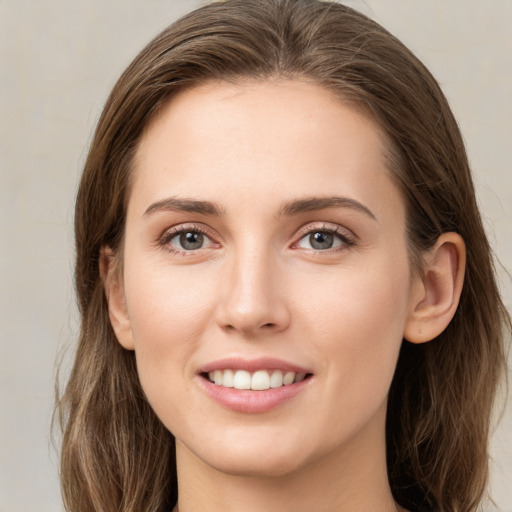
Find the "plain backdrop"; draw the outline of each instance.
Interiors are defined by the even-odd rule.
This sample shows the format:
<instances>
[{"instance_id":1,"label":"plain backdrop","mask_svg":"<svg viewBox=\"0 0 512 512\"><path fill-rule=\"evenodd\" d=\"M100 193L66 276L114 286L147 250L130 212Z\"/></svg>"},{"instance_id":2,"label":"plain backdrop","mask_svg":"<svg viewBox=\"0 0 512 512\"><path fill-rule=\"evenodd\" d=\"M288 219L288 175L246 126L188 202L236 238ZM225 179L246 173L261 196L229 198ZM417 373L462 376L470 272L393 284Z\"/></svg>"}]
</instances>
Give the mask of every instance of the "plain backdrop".
<instances>
[{"instance_id":1,"label":"plain backdrop","mask_svg":"<svg viewBox=\"0 0 512 512\"><path fill-rule=\"evenodd\" d=\"M60 511L57 456L50 439L50 422L53 405L55 358L67 348L64 371L76 339L77 321L72 283L73 263L72 219L75 190L93 130L106 96L124 67L151 37L180 15L204 2L192 0L0 0L0 451L0 512ZM441 84L460 123L466 141L488 233L503 267L512 270L512 0L357 0L346 3L373 17L400 38L427 64ZM492 440L492 491L499 511L512 512L512 416L510 402ZM511 278L500 269L501 282L507 305L512 306Z\"/></svg>"}]
</instances>

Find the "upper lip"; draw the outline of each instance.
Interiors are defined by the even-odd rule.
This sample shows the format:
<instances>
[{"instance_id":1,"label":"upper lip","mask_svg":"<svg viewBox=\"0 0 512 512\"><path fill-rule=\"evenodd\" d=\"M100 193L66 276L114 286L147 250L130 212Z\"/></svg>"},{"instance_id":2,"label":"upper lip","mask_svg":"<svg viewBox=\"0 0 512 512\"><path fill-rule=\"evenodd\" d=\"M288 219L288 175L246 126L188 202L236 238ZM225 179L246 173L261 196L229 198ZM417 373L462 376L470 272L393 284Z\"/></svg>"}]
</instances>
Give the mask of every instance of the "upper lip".
<instances>
[{"instance_id":1,"label":"upper lip","mask_svg":"<svg viewBox=\"0 0 512 512\"><path fill-rule=\"evenodd\" d=\"M271 370L276 369L298 373L312 373L307 369L295 364L276 358L263 357L252 359L246 359L239 357L228 357L208 363L203 366L199 369L199 373L208 373L215 370L222 370L226 369L239 370L244 370L250 372L254 372L260 370Z\"/></svg>"}]
</instances>

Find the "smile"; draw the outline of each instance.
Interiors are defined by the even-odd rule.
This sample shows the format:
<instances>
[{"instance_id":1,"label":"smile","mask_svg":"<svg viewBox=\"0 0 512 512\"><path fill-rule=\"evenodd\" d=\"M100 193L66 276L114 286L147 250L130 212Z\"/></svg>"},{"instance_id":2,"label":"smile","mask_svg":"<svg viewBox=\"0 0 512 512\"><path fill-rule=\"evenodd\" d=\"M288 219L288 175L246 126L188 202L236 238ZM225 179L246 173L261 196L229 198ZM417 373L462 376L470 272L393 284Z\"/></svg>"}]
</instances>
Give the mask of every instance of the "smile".
<instances>
[{"instance_id":1,"label":"smile","mask_svg":"<svg viewBox=\"0 0 512 512\"><path fill-rule=\"evenodd\" d=\"M261 413L273 410L287 403L303 392L314 383L314 374L310 368L297 365L289 361L268 357L262 357L249 359L233 356L210 362L199 368L196 376L199 386L207 396L225 408L241 413Z\"/></svg>"},{"instance_id":2,"label":"smile","mask_svg":"<svg viewBox=\"0 0 512 512\"><path fill-rule=\"evenodd\" d=\"M252 373L245 370L223 369L225 370L218 369L208 372L208 379L217 385L227 388L232 388L240 390L255 390L259 391L278 388L303 381L307 377L307 373L299 373L277 369L269 370L258 370Z\"/></svg>"}]
</instances>

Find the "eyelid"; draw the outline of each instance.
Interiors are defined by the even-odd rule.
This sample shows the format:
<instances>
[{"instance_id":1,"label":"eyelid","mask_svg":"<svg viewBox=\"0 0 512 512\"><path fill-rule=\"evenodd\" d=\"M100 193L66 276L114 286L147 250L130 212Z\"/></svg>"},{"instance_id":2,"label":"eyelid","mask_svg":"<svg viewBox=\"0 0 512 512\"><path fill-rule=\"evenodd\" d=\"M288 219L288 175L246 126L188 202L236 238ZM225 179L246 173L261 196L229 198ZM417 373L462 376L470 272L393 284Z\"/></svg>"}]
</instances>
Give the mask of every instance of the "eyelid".
<instances>
[{"instance_id":1,"label":"eyelid","mask_svg":"<svg viewBox=\"0 0 512 512\"><path fill-rule=\"evenodd\" d=\"M199 251L211 248L213 246L219 247L220 245L216 240L216 238L206 226L195 223L182 223L165 229L165 231L158 237L158 245L170 252L176 254L189 256L195 254ZM211 243L210 247L205 247L194 250L184 250L170 246L170 241L177 236L184 232L197 232L206 236Z\"/></svg>"},{"instance_id":2,"label":"eyelid","mask_svg":"<svg viewBox=\"0 0 512 512\"><path fill-rule=\"evenodd\" d=\"M292 244L292 248L321 253L331 253L336 251L343 250L353 245L357 242L357 237L353 232L346 228L337 224L323 222L321 223L310 223L300 228L296 233L294 237L294 241ZM323 250L313 249L305 249L297 247L297 244L306 236L314 232L321 232L323 231L336 235L344 242L342 246Z\"/></svg>"}]
</instances>

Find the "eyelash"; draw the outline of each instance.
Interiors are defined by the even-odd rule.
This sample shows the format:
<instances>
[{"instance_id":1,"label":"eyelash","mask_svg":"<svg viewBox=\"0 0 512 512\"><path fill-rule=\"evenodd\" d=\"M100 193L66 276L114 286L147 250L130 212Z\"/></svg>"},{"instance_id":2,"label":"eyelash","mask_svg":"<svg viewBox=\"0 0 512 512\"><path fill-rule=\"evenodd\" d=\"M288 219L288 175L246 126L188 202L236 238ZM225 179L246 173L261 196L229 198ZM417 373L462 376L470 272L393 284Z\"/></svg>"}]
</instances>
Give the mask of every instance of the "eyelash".
<instances>
[{"instance_id":1,"label":"eyelash","mask_svg":"<svg viewBox=\"0 0 512 512\"><path fill-rule=\"evenodd\" d=\"M327 233L335 236L341 241L341 245L336 247L326 249L302 248L302 249L319 256L326 255L339 252L347 249L356 244L356 237L347 230L341 229L338 227L323 225L321 226L307 226L298 231L295 243L294 241L291 247L296 247L305 237L310 236L314 233ZM184 233L198 233L203 235L208 238L213 245L218 245L210 234L208 230L201 226L193 224L194 225L182 225L170 228L158 241L158 245L173 254L181 256L192 256L199 250L204 249L204 246L195 250L187 250L174 248L170 244L171 240Z\"/></svg>"},{"instance_id":2,"label":"eyelash","mask_svg":"<svg viewBox=\"0 0 512 512\"><path fill-rule=\"evenodd\" d=\"M343 251L355 245L356 241L356 237L350 232L337 226L330 226L323 224L325 225L312 227L310 226L306 226L299 231L297 241L293 243L293 246L297 246L300 242L308 236L310 236L315 233L327 233L333 235L341 241L341 246L320 250L322 249L304 249L318 256L327 255Z\"/></svg>"},{"instance_id":3,"label":"eyelash","mask_svg":"<svg viewBox=\"0 0 512 512\"><path fill-rule=\"evenodd\" d=\"M181 256L190 256L196 254L195 250L182 250L175 248L170 245L171 240L180 235L186 233L199 233L205 236L214 244L213 238L205 228L201 226L192 224L193 225L182 225L171 228L163 234L158 243L162 248L171 253Z\"/></svg>"}]
</instances>

